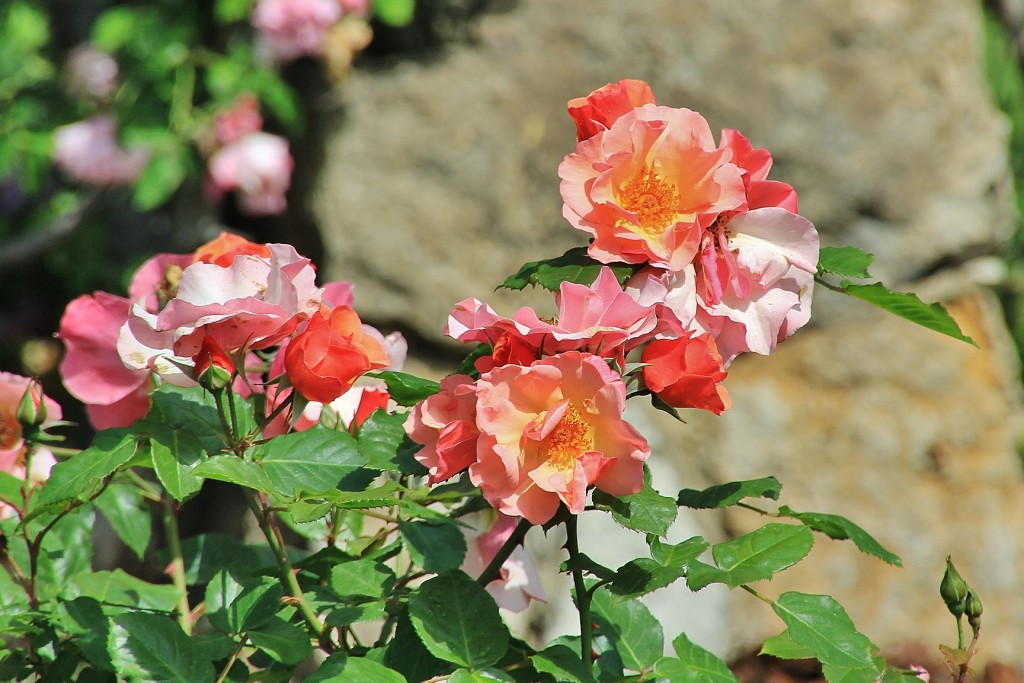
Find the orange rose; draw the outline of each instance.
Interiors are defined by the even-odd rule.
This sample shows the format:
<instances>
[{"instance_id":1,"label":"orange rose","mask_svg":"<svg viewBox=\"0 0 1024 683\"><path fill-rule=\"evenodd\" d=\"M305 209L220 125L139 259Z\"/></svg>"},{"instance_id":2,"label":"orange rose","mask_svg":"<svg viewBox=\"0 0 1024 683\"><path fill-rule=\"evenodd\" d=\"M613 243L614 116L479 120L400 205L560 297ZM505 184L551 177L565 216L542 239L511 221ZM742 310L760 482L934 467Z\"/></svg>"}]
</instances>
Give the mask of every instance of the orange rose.
<instances>
[{"instance_id":1,"label":"orange rose","mask_svg":"<svg viewBox=\"0 0 1024 683\"><path fill-rule=\"evenodd\" d=\"M292 339L285 350L285 371L290 382L301 395L310 400L328 404L349 389L358 377L369 371L387 367L390 361L381 344L371 336L364 334L362 324L357 314L348 306L338 306L327 315L319 310L310 319L307 327Z\"/></svg>"}]
</instances>

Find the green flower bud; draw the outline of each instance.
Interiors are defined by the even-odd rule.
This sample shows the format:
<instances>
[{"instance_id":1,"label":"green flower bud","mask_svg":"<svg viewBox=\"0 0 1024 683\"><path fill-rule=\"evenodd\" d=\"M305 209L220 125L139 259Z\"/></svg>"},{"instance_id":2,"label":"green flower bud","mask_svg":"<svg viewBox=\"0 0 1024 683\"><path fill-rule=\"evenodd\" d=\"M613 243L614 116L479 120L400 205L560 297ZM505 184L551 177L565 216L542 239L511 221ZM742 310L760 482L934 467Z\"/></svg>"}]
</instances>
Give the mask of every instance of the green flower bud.
<instances>
[{"instance_id":1,"label":"green flower bud","mask_svg":"<svg viewBox=\"0 0 1024 683\"><path fill-rule=\"evenodd\" d=\"M47 420L47 410L42 389L37 380L32 380L29 384L19 403L16 412L16 418L18 422L26 431L30 431L34 428L41 426Z\"/></svg>"},{"instance_id":2,"label":"green flower bud","mask_svg":"<svg viewBox=\"0 0 1024 683\"><path fill-rule=\"evenodd\" d=\"M946 562L947 567L939 587L940 595L951 613L958 618L965 613L967 604L967 596L971 590L952 564L951 557L947 555Z\"/></svg>"},{"instance_id":3,"label":"green flower bud","mask_svg":"<svg viewBox=\"0 0 1024 683\"><path fill-rule=\"evenodd\" d=\"M968 618L968 622L972 629L976 633L980 627L981 617L983 610L983 606L981 600L973 590L969 590L967 595L965 612Z\"/></svg>"}]
</instances>

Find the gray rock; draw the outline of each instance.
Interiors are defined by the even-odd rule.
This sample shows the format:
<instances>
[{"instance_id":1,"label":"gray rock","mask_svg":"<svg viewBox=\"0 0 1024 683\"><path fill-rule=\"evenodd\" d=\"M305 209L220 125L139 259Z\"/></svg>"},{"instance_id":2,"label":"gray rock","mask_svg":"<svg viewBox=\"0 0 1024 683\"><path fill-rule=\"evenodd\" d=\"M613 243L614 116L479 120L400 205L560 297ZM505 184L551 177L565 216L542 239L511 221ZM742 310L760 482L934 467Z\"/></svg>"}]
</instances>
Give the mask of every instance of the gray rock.
<instances>
[{"instance_id":1,"label":"gray rock","mask_svg":"<svg viewBox=\"0 0 1024 683\"><path fill-rule=\"evenodd\" d=\"M345 123L325 140L328 161L311 201L332 263L329 275L357 283L357 306L366 319L398 323L436 341L453 302L474 295L509 313L517 306L551 300L540 293L492 294L492 288L524 261L553 256L585 240L562 220L556 166L574 145L574 128L564 110L566 100L625 77L648 79L660 103L697 109L716 127L737 128L776 157L774 177L794 184L801 196L801 212L817 225L826 243L852 243L876 253L875 274L893 285L915 287L917 278L940 272L935 296L948 297L981 350L927 332L824 291L817 295L815 321L771 358L743 358L735 363L728 382L736 406L725 417L695 416L686 427L663 424L661 458L674 460L684 486L773 474L784 482L784 502L794 508L846 514L904 557L906 570L892 569L842 543L819 542L809 561L762 588L773 596L785 587L836 594L865 633L887 648L909 641L950 643L956 636L935 591L948 552L986 601L985 632L981 656L1024 663L1016 635L1024 631L1023 481L1015 446L1021 412L1014 360L994 301L970 285L976 256L992 253L1013 227L1003 121L991 104L980 70L980 10L974 0L934 0L927 8L900 0L861 3L826 0L762 0L756 3L662 0L524 0L507 13L482 17L474 44L457 46L430 60L356 72L340 91ZM745 595L736 595L715 626L693 638L723 652L737 652L782 629L776 618ZM708 535L718 541L757 522L747 514L702 521Z\"/></svg>"}]
</instances>

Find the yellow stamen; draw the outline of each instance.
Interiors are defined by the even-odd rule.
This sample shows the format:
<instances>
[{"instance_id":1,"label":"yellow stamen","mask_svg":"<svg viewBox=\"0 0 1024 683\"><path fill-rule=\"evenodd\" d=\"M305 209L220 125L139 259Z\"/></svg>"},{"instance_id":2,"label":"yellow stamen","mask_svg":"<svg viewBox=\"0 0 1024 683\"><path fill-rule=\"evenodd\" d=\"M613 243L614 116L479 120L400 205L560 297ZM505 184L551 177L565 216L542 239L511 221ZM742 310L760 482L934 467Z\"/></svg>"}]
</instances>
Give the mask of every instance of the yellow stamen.
<instances>
[{"instance_id":1,"label":"yellow stamen","mask_svg":"<svg viewBox=\"0 0 1024 683\"><path fill-rule=\"evenodd\" d=\"M576 405L570 403L555 428L540 444L540 453L543 460L554 469L563 470L571 470L574 466L576 460L584 453L593 449L594 443L594 430Z\"/></svg>"},{"instance_id":2,"label":"yellow stamen","mask_svg":"<svg viewBox=\"0 0 1024 683\"><path fill-rule=\"evenodd\" d=\"M680 198L677 188L658 174L652 167L644 170L624 185L619 198L620 206L637 214L638 225L642 231L651 235L660 235L674 223Z\"/></svg>"}]
</instances>

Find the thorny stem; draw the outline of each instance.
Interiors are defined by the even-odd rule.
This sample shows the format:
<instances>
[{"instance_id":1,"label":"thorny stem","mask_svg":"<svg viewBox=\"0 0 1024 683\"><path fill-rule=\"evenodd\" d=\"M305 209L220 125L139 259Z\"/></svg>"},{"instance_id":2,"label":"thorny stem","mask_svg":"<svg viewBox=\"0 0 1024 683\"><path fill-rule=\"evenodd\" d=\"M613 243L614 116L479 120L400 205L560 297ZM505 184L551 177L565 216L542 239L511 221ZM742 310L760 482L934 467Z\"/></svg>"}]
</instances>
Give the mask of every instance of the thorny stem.
<instances>
[{"instance_id":1,"label":"thorny stem","mask_svg":"<svg viewBox=\"0 0 1024 683\"><path fill-rule=\"evenodd\" d=\"M177 520L177 511L173 500L165 496L162 501L164 510L163 521L171 558L171 562L168 568L174 586L179 592L178 603L176 608L178 612L178 622L187 635L191 634L193 624L191 610L189 605L182 549Z\"/></svg>"},{"instance_id":2,"label":"thorny stem","mask_svg":"<svg viewBox=\"0 0 1024 683\"><path fill-rule=\"evenodd\" d=\"M273 522L269 511L263 503L257 497L256 491L245 489L246 500L277 560L283 581L303 617L315 632L322 645L325 643L325 626L319 619L305 598L297 579L295 571L290 562L280 531Z\"/></svg>"},{"instance_id":3,"label":"thorny stem","mask_svg":"<svg viewBox=\"0 0 1024 683\"><path fill-rule=\"evenodd\" d=\"M486 586L492 581L498 578L502 566L517 546L521 545L526 534L532 525L527 519L523 518L518 524L501 548L477 579L477 583L482 586Z\"/></svg>"},{"instance_id":4,"label":"thorny stem","mask_svg":"<svg viewBox=\"0 0 1024 683\"><path fill-rule=\"evenodd\" d=\"M578 563L573 561L580 555L578 537L577 516L571 514L566 521L567 540L566 547L569 553L571 570L579 615L580 629L580 646L581 658L585 665L589 664L592 660L592 641L593 629L591 615L591 605L593 594L587 590L583 577L583 572Z\"/></svg>"}]
</instances>

